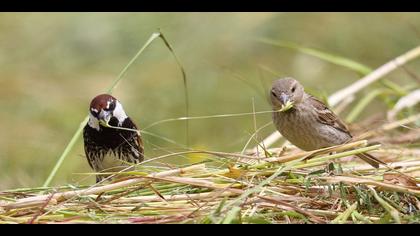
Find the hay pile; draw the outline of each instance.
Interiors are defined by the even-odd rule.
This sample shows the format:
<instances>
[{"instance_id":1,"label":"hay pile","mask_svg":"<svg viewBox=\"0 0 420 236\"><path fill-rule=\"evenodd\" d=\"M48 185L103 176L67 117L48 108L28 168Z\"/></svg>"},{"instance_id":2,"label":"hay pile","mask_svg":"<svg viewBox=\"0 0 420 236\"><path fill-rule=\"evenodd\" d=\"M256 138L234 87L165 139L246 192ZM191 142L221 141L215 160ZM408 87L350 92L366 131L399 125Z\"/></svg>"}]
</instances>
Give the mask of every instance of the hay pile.
<instances>
[{"instance_id":1,"label":"hay pile","mask_svg":"<svg viewBox=\"0 0 420 236\"><path fill-rule=\"evenodd\" d=\"M418 180L420 176L420 154L418 129L401 128L414 121L418 121L420 117L416 115L396 122L386 124L364 135L372 140L380 140L383 145L369 145L366 139L342 145L309 152L302 152L293 147L267 149L259 153L226 153L197 150L171 154L164 157L193 153L208 157L202 163L176 168L153 166L153 162L138 165L136 171L126 173L119 180L109 183L90 186L62 186L54 188L38 188L9 190L0 192L0 223L420 223L420 189ZM389 164L376 169L355 158L353 154L368 151Z\"/></svg>"}]
</instances>

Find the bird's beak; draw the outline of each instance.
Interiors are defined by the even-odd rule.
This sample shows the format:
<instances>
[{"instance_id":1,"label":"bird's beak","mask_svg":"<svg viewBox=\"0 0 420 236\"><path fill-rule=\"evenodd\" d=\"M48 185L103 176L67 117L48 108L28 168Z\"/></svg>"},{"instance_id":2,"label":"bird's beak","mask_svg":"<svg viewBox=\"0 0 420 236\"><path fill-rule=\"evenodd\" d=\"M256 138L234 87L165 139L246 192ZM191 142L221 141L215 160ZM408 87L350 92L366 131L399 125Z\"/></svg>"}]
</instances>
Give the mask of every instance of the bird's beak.
<instances>
[{"instance_id":1,"label":"bird's beak","mask_svg":"<svg viewBox=\"0 0 420 236\"><path fill-rule=\"evenodd\" d=\"M109 111L105 111L103 110L99 113L98 120L99 118L99 122L102 126L107 127L108 125L108 123L111 118L111 113Z\"/></svg>"},{"instance_id":2,"label":"bird's beak","mask_svg":"<svg viewBox=\"0 0 420 236\"><path fill-rule=\"evenodd\" d=\"M289 96L284 93L281 93L279 99L282 105L285 105L289 100Z\"/></svg>"},{"instance_id":3,"label":"bird's beak","mask_svg":"<svg viewBox=\"0 0 420 236\"><path fill-rule=\"evenodd\" d=\"M293 106L293 103L290 99L288 95L284 93L281 93L279 99L279 100L282 105L281 104L281 109L278 111L283 112L290 110Z\"/></svg>"}]
</instances>

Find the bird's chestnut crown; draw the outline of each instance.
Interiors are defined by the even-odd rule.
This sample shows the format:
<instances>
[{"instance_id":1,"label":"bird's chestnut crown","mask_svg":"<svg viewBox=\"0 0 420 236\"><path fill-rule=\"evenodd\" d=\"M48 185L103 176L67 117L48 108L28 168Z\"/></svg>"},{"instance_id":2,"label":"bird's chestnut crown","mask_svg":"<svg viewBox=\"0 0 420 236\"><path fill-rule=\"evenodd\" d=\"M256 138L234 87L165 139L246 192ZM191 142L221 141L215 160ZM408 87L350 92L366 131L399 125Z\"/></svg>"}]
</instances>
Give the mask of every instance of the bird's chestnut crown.
<instances>
[{"instance_id":1,"label":"bird's chestnut crown","mask_svg":"<svg viewBox=\"0 0 420 236\"><path fill-rule=\"evenodd\" d=\"M271 95L270 95L272 103L276 108L280 107L285 104L289 101L295 104L299 103L302 101L304 93L304 89L302 85L296 80L292 78L288 77L287 78L279 79L274 81L272 87L271 91Z\"/></svg>"},{"instance_id":2,"label":"bird's chestnut crown","mask_svg":"<svg viewBox=\"0 0 420 236\"><path fill-rule=\"evenodd\" d=\"M108 94L101 94L93 98L90 104L90 112L94 117L99 118L101 111L111 112L115 110L117 100L116 98Z\"/></svg>"}]
</instances>

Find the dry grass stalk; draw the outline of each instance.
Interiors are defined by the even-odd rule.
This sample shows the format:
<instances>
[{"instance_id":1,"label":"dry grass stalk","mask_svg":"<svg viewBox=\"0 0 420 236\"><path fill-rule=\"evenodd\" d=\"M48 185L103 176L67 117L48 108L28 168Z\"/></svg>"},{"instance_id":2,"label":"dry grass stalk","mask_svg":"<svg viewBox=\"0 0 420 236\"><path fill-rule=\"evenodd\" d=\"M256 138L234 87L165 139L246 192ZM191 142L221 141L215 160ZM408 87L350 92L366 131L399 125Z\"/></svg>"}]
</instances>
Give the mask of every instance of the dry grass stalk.
<instances>
[{"instance_id":1,"label":"dry grass stalk","mask_svg":"<svg viewBox=\"0 0 420 236\"><path fill-rule=\"evenodd\" d=\"M74 191L70 191L59 193L55 193L51 198L51 194L43 195L21 199L20 199L14 203L9 204L1 205L0 206L7 210L18 208L31 207L38 206L44 204L47 200L53 204L70 198L84 196L101 193L130 186L140 183L144 182L144 178L134 178L102 186L94 187L86 189ZM164 177L169 175L173 175L204 168L206 167L202 164L182 168L156 173L146 176L151 178Z\"/></svg>"},{"instance_id":2,"label":"dry grass stalk","mask_svg":"<svg viewBox=\"0 0 420 236\"><path fill-rule=\"evenodd\" d=\"M339 176L335 176L333 177L320 177L320 180L324 180L328 182L329 183L338 183L343 182L351 184L359 184L370 185L383 188L384 189L397 192L415 194L413 195L420 196L420 187L404 186L399 186L394 184L390 184L365 178L359 177Z\"/></svg>"}]
</instances>

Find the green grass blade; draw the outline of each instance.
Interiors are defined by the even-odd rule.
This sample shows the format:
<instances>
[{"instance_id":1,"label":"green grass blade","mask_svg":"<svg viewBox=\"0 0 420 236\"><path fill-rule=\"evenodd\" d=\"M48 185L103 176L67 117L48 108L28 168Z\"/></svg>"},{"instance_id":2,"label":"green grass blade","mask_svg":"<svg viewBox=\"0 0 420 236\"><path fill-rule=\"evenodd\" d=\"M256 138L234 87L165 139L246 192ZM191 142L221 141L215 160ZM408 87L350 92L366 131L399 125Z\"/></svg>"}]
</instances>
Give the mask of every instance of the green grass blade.
<instances>
[{"instance_id":1,"label":"green grass blade","mask_svg":"<svg viewBox=\"0 0 420 236\"><path fill-rule=\"evenodd\" d=\"M231 224L237 221L235 220L238 219L241 209L240 207L236 206L235 206L225 215L227 216L223 219L222 224Z\"/></svg>"},{"instance_id":2,"label":"green grass blade","mask_svg":"<svg viewBox=\"0 0 420 236\"><path fill-rule=\"evenodd\" d=\"M303 53L310 55L329 62L338 65L342 66L360 73L363 75L366 75L372 72L372 69L362 64L357 62L350 59L328 53L315 49L302 46L295 43L291 42L263 38L259 40L260 42L274 46L282 47L296 50Z\"/></svg>"},{"instance_id":3,"label":"green grass blade","mask_svg":"<svg viewBox=\"0 0 420 236\"><path fill-rule=\"evenodd\" d=\"M341 224L346 223L347 220L350 215L355 211L357 207L357 203L354 203L349 207L342 213L338 215L335 219L331 221L331 223L336 224Z\"/></svg>"},{"instance_id":4,"label":"green grass blade","mask_svg":"<svg viewBox=\"0 0 420 236\"><path fill-rule=\"evenodd\" d=\"M123 78L127 71L131 66L143 52L156 38L160 37L161 34L159 33L153 33L151 36L138 52L136 54L123 69L117 77L116 79L107 90L107 93L112 93L113 89L116 88L116 87L121 80Z\"/></svg>"},{"instance_id":5,"label":"green grass blade","mask_svg":"<svg viewBox=\"0 0 420 236\"><path fill-rule=\"evenodd\" d=\"M366 217L359 213L360 212L354 211L353 210L352 214L356 219L361 221L365 224L372 224L373 222Z\"/></svg>"},{"instance_id":6,"label":"green grass blade","mask_svg":"<svg viewBox=\"0 0 420 236\"><path fill-rule=\"evenodd\" d=\"M188 92L187 79L185 70L182 65L180 61L174 51L172 47L169 43L167 39L165 37L163 33L160 33L159 36L163 41L171 53L173 55L176 62L181 71L183 79L184 88L185 102L186 108L185 113L185 117L189 117L189 97ZM186 146L189 147L189 124L188 120L185 120L186 128Z\"/></svg>"},{"instance_id":7,"label":"green grass blade","mask_svg":"<svg viewBox=\"0 0 420 236\"><path fill-rule=\"evenodd\" d=\"M393 82L389 80L385 80L381 81L384 86L390 89L396 93L397 95L402 96L406 96L409 91L398 84Z\"/></svg>"},{"instance_id":8,"label":"green grass blade","mask_svg":"<svg viewBox=\"0 0 420 236\"><path fill-rule=\"evenodd\" d=\"M374 197L378 202L389 214L392 217L396 223L400 224L401 222L400 215L399 217L399 212L393 207L378 195L376 191L371 187L369 187Z\"/></svg>"},{"instance_id":9,"label":"green grass blade","mask_svg":"<svg viewBox=\"0 0 420 236\"><path fill-rule=\"evenodd\" d=\"M368 93L368 95L362 98L358 103L351 111L347 116L346 119L345 117L346 122L350 123L354 121L362 112L368 105L373 100L378 96L385 92L384 91L383 89L377 89Z\"/></svg>"}]
</instances>

